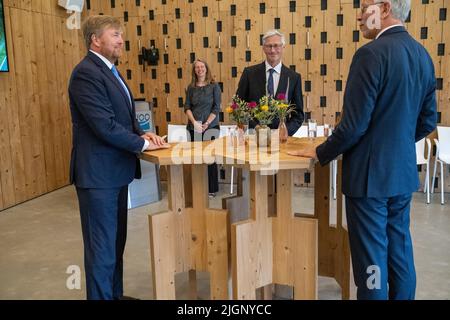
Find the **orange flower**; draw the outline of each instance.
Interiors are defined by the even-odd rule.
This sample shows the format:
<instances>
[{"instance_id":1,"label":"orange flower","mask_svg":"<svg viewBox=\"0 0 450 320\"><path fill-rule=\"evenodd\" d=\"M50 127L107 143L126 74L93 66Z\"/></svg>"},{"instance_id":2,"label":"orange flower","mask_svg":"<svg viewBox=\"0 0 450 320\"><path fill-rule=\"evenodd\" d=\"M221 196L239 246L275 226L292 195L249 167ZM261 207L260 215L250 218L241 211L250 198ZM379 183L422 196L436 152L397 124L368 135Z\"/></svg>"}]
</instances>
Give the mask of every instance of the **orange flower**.
<instances>
[{"instance_id":1,"label":"orange flower","mask_svg":"<svg viewBox=\"0 0 450 320\"><path fill-rule=\"evenodd\" d=\"M229 114L233 112L233 108L231 106L227 106L229 107L226 107L225 111Z\"/></svg>"}]
</instances>

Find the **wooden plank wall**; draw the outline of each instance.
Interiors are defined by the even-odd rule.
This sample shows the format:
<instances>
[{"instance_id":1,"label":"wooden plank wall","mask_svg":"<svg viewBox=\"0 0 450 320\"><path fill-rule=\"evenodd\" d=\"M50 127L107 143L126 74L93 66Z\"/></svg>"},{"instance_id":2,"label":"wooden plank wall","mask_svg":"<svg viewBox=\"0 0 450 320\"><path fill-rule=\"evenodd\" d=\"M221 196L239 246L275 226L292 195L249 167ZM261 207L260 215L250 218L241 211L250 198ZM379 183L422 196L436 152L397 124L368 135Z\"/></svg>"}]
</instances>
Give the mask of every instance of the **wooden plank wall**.
<instances>
[{"instance_id":1,"label":"wooden plank wall","mask_svg":"<svg viewBox=\"0 0 450 320\"><path fill-rule=\"evenodd\" d=\"M124 0L86 0L86 14L110 14L120 18L124 23L127 48L118 68L126 76L135 96L155 103L155 119L159 134L166 134L168 123L179 124L187 122L182 108L185 97L185 89L190 81L192 58L203 58L208 61L215 77L223 89L223 105L229 104L244 67L261 62L264 56L260 44L260 37L268 29L278 27L286 36L287 42L283 62L302 74L305 112L320 122L332 123L341 111L348 70L355 50L367 42L359 33L356 21L359 0L272 0L172 0L150 1ZM70 146L70 117L67 101L67 80L72 69L81 58L84 48L77 32L68 30L64 25L69 14L56 6L56 1L40 0L4 0L11 72L0 76L0 143L1 185L0 210L50 191L67 184ZM448 14L449 0L412 0L412 12L407 27L410 33L428 49L435 63L438 82L439 119L441 125L450 125L450 26ZM152 42L160 50L159 66L141 66L138 56L141 46L149 47ZM221 114L222 123L228 123L228 115Z\"/></svg>"},{"instance_id":2,"label":"wooden plank wall","mask_svg":"<svg viewBox=\"0 0 450 320\"><path fill-rule=\"evenodd\" d=\"M56 1L40 0L4 0L5 23L10 67L10 73L0 73L0 210L49 192L68 184L69 159L71 144L71 128L67 92L67 83L72 68L81 59L79 32L66 29L66 20L70 15L56 5Z\"/></svg>"},{"instance_id":3,"label":"wooden plank wall","mask_svg":"<svg viewBox=\"0 0 450 320\"><path fill-rule=\"evenodd\" d=\"M284 54L283 63L302 74L305 111L307 116L317 119L319 123L334 123L341 110L348 71L355 51L367 42L360 33L356 19L360 4L359 0L276 0L272 1L234 0L195 0L147 1L105 0L101 1L88 1L87 14L111 14L121 18L125 24L125 37L129 42L129 49L120 65L122 72L130 71L128 80L136 96L156 103L155 118L159 134L167 134L167 123L182 124L187 122L182 107L185 96L184 92L191 79L191 59L202 58L207 60L216 79L223 89L222 104L226 106L235 92L241 73L246 66L262 62L264 57L260 44L260 37L267 29L278 28L285 34L287 43ZM449 5L447 0L412 0L412 12L407 24L408 31L428 49L435 63L438 81L439 119L441 125L450 125L450 55L449 44L450 28L447 12ZM152 40L160 52L159 66L154 67L146 66L145 71L138 61L139 44L148 48ZM305 177L299 181L295 179L297 184L308 185L307 181L312 179ZM221 113L222 123L229 123L228 115Z\"/></svg>"},{"instance_id":4,"label":"wooden plank wall","mask_svg":"<svg viewBox=\"0 0 450 320\"><path fill-rule=\"evenodd\" d=\"M190 80L192 58L202 58L208 61L215 77L223 89L223 105L228 104L236 90L237 84L244 67L261 62L264 56L260 44L260 37L268 29L278 27L286 36L287 42L283 62L302 74L304 88L305 111L321 123L332 123L341 110L348 70L355 50L367 42L358 31L356 19L359 8L359 0L296 0L259 1L245 0L196 0L146 1L87 1L89 14L111 14L121 18L125 24L126 37L130 47L120 65L121 71L132 70L128 80L136 96L157 103L156 118L159 133L165 135L168 123L179 124L187 122L181 105L185 98L184 91ZM450 125L449 96L448 57L448 50L439 53L438 47L443 45L449 33L445 27L448 23L442 12L447 10L448 0L412 0L413 8L407 27L414 36L427 47L435 62L437 75L443 87L438 92L441 125ZM159 66L146 66L145 72L139 62L139 44L148 48L153 40L160 53ZM228 116L221 114L222 123L228 123ZM427 34L423 33L422 28L427 28Z\"/></svg>"}]
</instances>

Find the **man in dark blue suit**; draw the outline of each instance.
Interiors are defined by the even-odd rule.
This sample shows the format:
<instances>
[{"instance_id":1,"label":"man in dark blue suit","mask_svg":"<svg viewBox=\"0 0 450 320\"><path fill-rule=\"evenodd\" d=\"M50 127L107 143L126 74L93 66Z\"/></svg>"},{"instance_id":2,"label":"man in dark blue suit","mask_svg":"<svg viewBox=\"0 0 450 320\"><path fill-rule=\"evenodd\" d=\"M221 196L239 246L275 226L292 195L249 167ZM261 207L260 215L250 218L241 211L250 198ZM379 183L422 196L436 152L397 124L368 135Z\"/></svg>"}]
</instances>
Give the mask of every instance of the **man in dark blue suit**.
<instances>
[{"instance_id":1,"label":"man in dark blue suit","mask_svg":"<svg viewBox=\"0 0 450 320\"><path fill-rule=\"evenodd\" d=\"M71 157L70 180L76 187L79 203L83 236L87 294L87 299L121 299L123 295L123 258L127 229L127 204L128 184L135 178L140 178L141 174L138 156L143 150L151 150L167 146L161 138L152 133L144 133L136 120L134 101L130 90L114 65L122 53L123 41L120 20L107 16L90 16L83 25L83 33L88 51L87 55L75 68L70 79L69 92L73 131L73 145Z\"/></svg>"},{"instance_id":2,"label":"man in dark blue suit","mask_svg":"<svg viewBox=\"0 0 450 320\"><path fill-rule=\"evenodd\" d=\"M425 49L408 34L403 25L410 10L410 0L397 0L383 1L363 0L358 20L363 36L374 40L355 52L350 69L344 98L343 117L333 134L322 144L315 149L300 150L292 154L318 159L323 166L343 153L342 189L346 197L346 211L354 275L358 299L414 299L416 282L412 243L409 230L411 193L418 190L419 183L416 164L415 142L423 138L433 131L437 122L435 89L436 85L433 62Z\"/></svg>"},{"instance_id":3,"label":"man in dark blue suit","mask_svg":"<svg viewBox=\"0 0 450 320\"><path fill-rule=\"evenodd\" d=\"M279 94L284 94L285 98L295 106L295 112L292 112L286 121L288 133L291 137L300 127L304 119L302 91L302 83L300 74L286 67L282 62L282 57L285 44L285 38L283 34L276 30L269 30L264 35L262 39L263 45L263 50L266 56L266 60L259 64L245 68L240 79L236 95L245 101L250 102L259 102L260 98L266 95L270 95L277 98ZM280 119L276 118L269 126L273 129L278 128ZM254 118L249 123L250 128L254 128L258 124Z\"/></svg>"}]
</instances>

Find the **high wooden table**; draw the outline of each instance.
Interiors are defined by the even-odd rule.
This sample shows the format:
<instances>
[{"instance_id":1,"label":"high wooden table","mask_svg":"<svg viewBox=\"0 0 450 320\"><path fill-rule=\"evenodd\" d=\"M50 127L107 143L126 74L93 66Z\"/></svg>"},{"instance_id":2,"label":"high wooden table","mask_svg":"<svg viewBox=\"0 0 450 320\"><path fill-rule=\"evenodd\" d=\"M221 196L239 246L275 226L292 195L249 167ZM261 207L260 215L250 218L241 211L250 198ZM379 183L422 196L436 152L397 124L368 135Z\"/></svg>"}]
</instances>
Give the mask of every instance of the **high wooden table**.
<instances>
[{"instance_id":1,"label":"high wooden table","mask_svg":"<svg viewBox=\"0 0 450 320\"><path fill-rule=\"evenodd\" d=\"M209 143L194 142L173 145L170 149L165 149L143 153L141 158L154 163L168 166L168 203L169 211L156 214L149 215L149 225L154 299L175 299L175 273L190 272L191 287L195 292L195 277L191 276L197 271L210 271L210 283L211 299L228 299L229 258L228 253L228 218L226 210L216 210L208 208L208 188L207 165L202 153ZM187 169L193 179L184 182L183 165L189 165ZM191 291L191 297L195 297L196 293Z\"/></svg>"},{"instance_id":2,"label":"high wooden table","mask_svg":"<svg viewBox=\"0 0 450 320\"><path fill-rule=\"evenodd\" d=\"M337 225L329 225L330 197L330 171L328 166L314 165L310 159L288 156L287 151L300 149L308 145L319 145L323 139L289 138L288 142L280 146L279 152L270 153L260 149L250 150L244 146L232 147L223 139L207 142L177 144L170 149L143 153L142 159L163 165L169 165L168 185L169 189L169 212L149 216L152 258L154 298L159 299L175 299L174 273L192 270L207 271L211 272L211 299L227 299L228 259L231 258L233 299L256 299L256 290L272 284L282 284L294 287L294 299L317 299L317 274L335 278L342 289L342 297L348 300L350 293L350 257L347 232L342 225L342 196L338 182L337 215ZM223 200L231 213L241 215L242 203L249 200L249 219L233 223L229 232L229 217L226 210L208 210L206 164L212 159L205 160L200 149L207 155L213 156L218 163L239 167L248 172L249 190L247 198L243 194ZM293 174L294 169L313 169L315 177L314 215L301 214L301 208L292 208ZM184 188L182 163L191 165L192 183ZM190 192L189 187L192 191L192 206L185 206L186 195ZM276 193L269 189L271 181L276 181ZM228 252L227 238L231 233L231 252ZM274 199L272 207L269 199Z\"/></svg>"},{"instance_id":3,"label":"high wooden table","mask_svg":"<svg viewBox=\"0 0 450 320\"><path fill-rule=\"evenodd\" d=\"M342 225L342 196L339 182L338 184L337 217L337 225L330 225L330 171L329 166L314 165L311 160L287 155L288 151L301 149L309 145L317 145L323 142L325 138L289 138L288 142L280 146L279 152L266 153L248 149L237 151L229 148L217 149L216 154L217 161L244 168L249 171L250 218L231 225L231 252L234 299L254 299L256 290L272 284L288 285L294 287L294 299L317 299L317 274L335 278L342 289L342 298L348 299L350 294L350 257L347 232ZM292 208L293 174L294 169L312 169L315 175L314 215L301 214L303 208ZM276 194L269 188L268 179L276 182ZM230 200L226 207L233 208L232 201L240 201L239 197ZM272 197L276 200L272 208L268 200Z\"/></svg>"}]
</instances>

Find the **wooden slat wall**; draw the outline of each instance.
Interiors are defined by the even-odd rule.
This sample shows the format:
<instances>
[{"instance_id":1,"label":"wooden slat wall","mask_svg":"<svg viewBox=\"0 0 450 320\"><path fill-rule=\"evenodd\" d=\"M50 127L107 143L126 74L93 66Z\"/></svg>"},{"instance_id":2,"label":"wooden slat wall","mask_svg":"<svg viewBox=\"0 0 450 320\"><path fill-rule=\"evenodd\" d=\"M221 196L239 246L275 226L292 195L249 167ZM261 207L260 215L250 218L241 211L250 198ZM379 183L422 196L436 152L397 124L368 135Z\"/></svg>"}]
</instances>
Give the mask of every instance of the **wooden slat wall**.
<instances>
[{"instance_id":1,"label":"wooden slat wall","mask_svg":"<svg viewBox=\"0 0 450 320\"><path fill-rule=\"evenodd\" d=\"M125 24L125 36L129 46L118 66L124 75L129 75L128 81L136 97L156 102L155 119L159 134L166 134L168 123L178 124L187 122L181 106L185 99L185 88L190 83L192 57L207 59L214 76L223 88L223 106L229 103L235 91L244 67L261 62L264 56L260 45L260 35L278 23L287 40L284 63L300 72L304 83L304 100L306 113L320 122L332 122L341 109L348 71L355 50L368 42L359 34L356 19L359 0L276 0L272 1L234 0L204 0L138 1L131 0L95 1L86 1L87 15L103 13L119 17ZM67 80L72 69L85 52L78 32L68 30L65 25L68 14L56 6L56 1L40 0L4 0L11 72L0 76L0 111L3 116L0 120L0 162L1 166L0 209L11 206L67 184L70 146L70 116L67 104ZM437 80L441 85L438 89L440 125L450 125L450 26L447 0L412 0L411 20L406 24L409 32L428 49L435 63ZM141 45L149 49L152 39L161 54L158 66L146 66L144 71L138 60ZM342 80L342 91L337 91L336 83ZM304 52L311 49L311 59L307 60ZM224 124L229 122L228 115L221 114ZM338 27L338 15L342 15L343 25ZM342 59L337 58L337 50L342 50ZM311 17L311 26L306 26L307 17ZM326 41L322 41L321 32L326 32ZM306 91L306 84L311 85L311 91ZM354 41L354 34L359 36L359 41ZM189 32L190 25L194 27L194 32Z\"/></svg>"},{"instance_id":2,"label":"wooden slat wall","mask_svg":"<svg viewBox=\"0 0 450 320\"><path fill-rule=\"evenodd\" d=\"M215 77L223 87L223 105L229 104L244 67L261 62L264 56L260 45L260 37L267 29L275 27L277 23L286 36L287 43L283 62L301 73L305 86L310 84L311 92L304 90L305 111L320 122L332 123L341 110L348 70L355 50L367 42L358 31L356 19L360 1L350 0L329 1L319 0L276 1L226 0L198 0L190 1L178 0L174 1L115 1L116 8L111 10L109 1L90 1L89 14L105 13L123 17L127 13L126 36L130 42L130 48L121 64L121 70L132 69L131 85L136 96L157 102L156 118L159 134L165 134L168 123L186 123L186 117L179 101L184 101L185 89L190 81L191 57L207 59ZM447 20L441 22L439 12L449 4L444 0L431 0L425 5L422 0L413 0L411 19L407 24L409 31L426 46L435 61L437 78L442 78L443 88L438 92L441 124L450 125L448 87L447 67L448 53L438 56L438 43L445 43ZM154 40L160 51L160 61L157 67L147 67L144 73L138 62L138 38L148 49L150 40ZM427 38L421 39L421 30L424 26L428 28ZM305 49L311 49L311 59L305 60ZM305 26L306 17L311 17L311 26ZM137 24L141 26L142 36L137 36ZM176 38L181 40L181 48L176 48ZM227 115L222 115L224 124L229 121ZM152 79L152 69L156 69L156 79ZM163 34L163 25L167 26L168 34ZM342 90L335 84L342 80ZM194 27L194 33L189 32L190 25ZM231 45L235 36L235 48ZM341 18L344 24L337 25ZM354 35L359 36L359 40L354 40ZM151 21L149 11L154 14ZM168 59L164 64L164 53ZM222 54L222 61L217 60ZM218 21L222 28L218 29Z\"/></svg>"},{"instance_id":3,"label":"wooden slat wall","mask_svg":"<svg viewBox=\"0 0 450 320\"><path fill-rule=\"evenodd\" d=\"M70 15L56 5L56 1L40 0L4 0L5 23L10 67L10 72L0 74L0 166L0 210L51 191L68 184L68 173L71 139L70 113L67 98L67 83L72 68L82 58L79 32L66 29L66 20Z\"/></svg>"}]
</instances>

